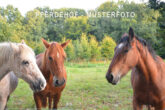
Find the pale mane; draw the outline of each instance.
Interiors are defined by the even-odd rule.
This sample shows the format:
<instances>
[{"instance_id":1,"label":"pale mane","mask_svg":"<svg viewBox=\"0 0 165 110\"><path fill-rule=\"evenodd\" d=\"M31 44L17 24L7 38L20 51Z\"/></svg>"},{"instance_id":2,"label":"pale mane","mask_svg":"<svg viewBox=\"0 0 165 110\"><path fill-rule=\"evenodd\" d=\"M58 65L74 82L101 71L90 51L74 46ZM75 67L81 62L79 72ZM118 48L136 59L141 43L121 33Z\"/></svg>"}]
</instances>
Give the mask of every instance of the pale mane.
<instances>
[{"instance_id":1,"label":"pale mane","mask_svg":"<svg viewBox=\"0 0 165 110\"><path fill-rule=\"evenodd\" d=\"M32 49L25 44L19 43L3 42L5 43L0 43L0 66L1 66L6 63L10 61L11 63L13 59L14 61L15 56L19 55L19 53L24 53L26 56L26 53L30 53L29 52L34 55L35 55Z\"/></svg>"},{"instance_id":2,"label":"pale mane","mask_svg":"<svg viewBox=\"0 0 165 110\"><path fill-rule=\"evenodd\" d=\"M0 43L0 66L1 66L7 62L9 61L10 58L11 60L11 56L12 56L14 52L10 45L11 44L4 42L6 43Z\"/></svg>"}]
</instances>

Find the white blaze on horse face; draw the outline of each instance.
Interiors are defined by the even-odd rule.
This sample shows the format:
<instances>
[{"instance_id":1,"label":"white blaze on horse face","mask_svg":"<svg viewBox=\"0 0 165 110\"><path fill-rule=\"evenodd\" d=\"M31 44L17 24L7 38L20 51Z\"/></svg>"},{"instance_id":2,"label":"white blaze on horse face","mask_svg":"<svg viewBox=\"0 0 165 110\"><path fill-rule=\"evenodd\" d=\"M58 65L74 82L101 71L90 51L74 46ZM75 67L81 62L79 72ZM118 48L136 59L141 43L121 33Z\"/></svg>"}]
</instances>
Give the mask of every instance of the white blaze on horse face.
<instances>
[{"instance_id":1,"label":"white blaze on horse face","mask_svg":"<svg viewBox=\"0 0 165 110\"><path fill-rule=\"evenodd\" d=\"M121 42L118 46L118 48L122 48L124 44L122 43Z\"/></svg>"},{"instance_id":2,"label":"white blaze on horse face","mask_svg":"<svg viewBox=\"0 0 165 110\"><path fill-rule=\"evenodd\" d=\"M59 52L57 52L57 58L61 57L59 56Z\"/></svg>"}]
</instances>

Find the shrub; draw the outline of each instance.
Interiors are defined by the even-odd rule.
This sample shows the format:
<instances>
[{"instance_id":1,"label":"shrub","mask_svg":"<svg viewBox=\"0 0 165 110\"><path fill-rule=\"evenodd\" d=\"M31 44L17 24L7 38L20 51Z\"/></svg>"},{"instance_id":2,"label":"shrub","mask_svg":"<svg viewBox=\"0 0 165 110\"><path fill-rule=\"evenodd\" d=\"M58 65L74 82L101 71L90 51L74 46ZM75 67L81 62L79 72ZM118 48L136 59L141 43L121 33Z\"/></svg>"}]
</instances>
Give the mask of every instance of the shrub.
<instances>
[{"instance_id":1,"label":"shrub","mask_svg":"<svg viewBox=\"0 0 165 110\"><path fill-rule=\"evenodd\" d=\"M91 60L95 60L100 58L101 55L100 50L100 46L99 48L98 43L95 36L91 36L89 44L91 48Z\"/></svg>"},{"instance_id":2,"label":"shrub","mask_svg":"<svg viewBox=\"0 0 165 110\"><path fill-rule=\"evenodd\" d=\"M115 42L111 37L107 36L105 36L101 43L101 51L102 57L106 58L107 59L112 59L113 55L114 55L114 48L116 47L116 43Z\"/></svg>"},{"instance_id":3,"label":"shrub","mask_svg":"<svg viewBox=\"0 0 165 110\"><path fill-rule=\"evenodd\" d=\"M69 61L74 60L75 56L75 51L74 47L72 43L72 41L70 41L70 42L66 48L65 49L66 55L67 53L67 60Z\"/></svg>"},{"instance_id":4,"label":"shrub","mask_svg":"<svg viewBox=\"0 0 165 110\"><path fill-rule=\"evenodd\" d=\"M78 38L77 41L76 39L73 43L75 52L75 60L79 60L83 58L82 57L83 51L82 46Z\"/></svg>"},{"instance_id":5,"label":"shrub","mask_svg":"<svg viewBox=\"0 0 165 110\"><path fill-rule=\"evenodd\" d=\"M82 49L82 53L81 57L84 59L89 60L91 57L91 48L88 41L86 34L82 33L80 43L81 41Z\"/></svg>"},{"instance_id":6,"label":"shrub","mask_svg":"<svg viewBox=\"0 0 165 110\"><path fill-rule=\"evenodd\" d=\"M42 42L42 41L36 43L31 41L29 41L25 43L27 43L27 45L28 45L33 49L36 55L40 54L40 53L44 52L45 48L43 43Z\"/></svg>"}]
</instances>

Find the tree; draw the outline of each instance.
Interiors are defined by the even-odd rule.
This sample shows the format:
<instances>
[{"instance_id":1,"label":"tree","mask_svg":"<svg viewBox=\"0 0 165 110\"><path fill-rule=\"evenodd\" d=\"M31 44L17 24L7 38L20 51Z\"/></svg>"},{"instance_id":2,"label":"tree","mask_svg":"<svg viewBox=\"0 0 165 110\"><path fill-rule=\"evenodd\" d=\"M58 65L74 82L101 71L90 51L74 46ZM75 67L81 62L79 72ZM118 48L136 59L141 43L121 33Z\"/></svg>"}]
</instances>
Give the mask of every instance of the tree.
<instances>
[{"instance_id":1,"label":"tree","mask_svg":"<svg viewBox=\"0 0 165 110\"><path fill-rule=\"evenodd\" d=\"M89 36L91 37L90 40L89 44L91 48L91 58L92 60L96 60L96 59L100 58L101 53L100 52L100 48L96 39L95 36Z\"/></svg>"},{"instance_id":2,"label":"tree","mask_svg":"<svg viewBox=\"0 0 165 110\"><path fill-rule=\"evenodd\" d=\"M88 19L89 18L85 17L81 16L82 17L72 17L65 20L64 28L65 36L70 39L77 40L75 39L80 38L81 34L83 33L87 34L87 33L89 29L89 24L87 23Z\"/></svg>"},{"instance_id":3,"label":"tree","mask_svg":"<svg viewBox=\"0 0 165 110\"><path fill-rule=\"evenodd\" d=\"M81 57L84 59L89 60L91 56L91 48L89 44L88 39L86 35L87 34L82 33L81 37L80 42L82 46L82 53Z\"/></svg>"},{"instance_id":4,"label":"tree","mask_svg":"<svg viewBox=\"0 0 165 110\"><path fill-rule=\"evenodd\" d=\"M7 19L0 15L0 41L4 41L8 40L6 41L10 40L12 32L11 34L11 30L12 31L8 23L7 24Z\"/></svg>"},{"instance_id":5,"label":"tree","mask_svg":"<svg viewBox=\"0 0 165 110\"><path fill-rule=\"evenodd\" d=\"M72 45L72 40L71 40L68 45L65 49L65 51L67 55L67 60L70 61L75 59L75 50L73 44ZM66 42L67 41L65 37L62 39L62 42Z\"/></svg>"},{"instance_id":6,"label":"tree","mask_svg":"<svg viewBox=\"0 0 165 110\"><path fill-rule=\"evenodd\" d=\"M47 33L46 32L47 36L46 39L48 39L54 41L61 41L64 36L65 36L70 39L74 39L71 37L74 33L73 30L74 32L75 27L70 27L70 23L69 25L66 19L73 19L70 16L56 17L55 18L55 13L76 13L78 14L77 17L82 16L86 16L86 14L85 10L81 9L73 8L67 8L55 9L51 9L48 7L40 8L42 7L37 7L36 9L43 13L47 13L48 16L44 16L43 14L44 20L45 24L46 23ZM50 13L53 13L54 15L52 16L51 17ZM83 31L80 29L79 30L78 29L76 30L81 31L79 32ZM82 33L80 33L79 38L81 34ZM78 37L77 35L76 37Z\"/></svg>"},{"instance_id":7,"label":"tree","mask_svg":"<svg viewBox=\"0 0 165 110\"><path fill-rule=\"evenodd\" d=\"M2 28L0 29L4 29L7 28L6 32L7 31L9 31L4 33L8 34L7 33L9 34L4 36L9 38L8 39L8 40L16 42L20 42L20 40L25 38L23 29L22 20L23 22L23 17L17 8L12 7L14 6L9 5L5 8L0 8L0 15L2 19L3 17L3 21L6 20L6 25L2 26L2 25L1 23ZM10 39L8 36L10 33Z\"/></svg>"},{"instance_id":8,"label":"tree","mask_svg":"<svg viewBox=\"0 0 165 110\"><path fill-rule=\"evenodd\" d=\"M165 45L165 36L164 38L165 32L165 12L164 14L165 10L165 2L158 0L149 0L149 4L148 5L150 8L160 12L160 15L157 20L157 24L159 27L159 29L158 27L156 31L157 33L156 35L158 39L158 44L155 45L155 48L157 52L161 57L165 58L165 47L164 49Z\"/></svg>"},{"instance_id":9,"label":"tree","mask_svg":"<svg viewBox=\"0 0 165 110\"><path fill-rule=\"evenodd\" d=\"M75 59L76 61L84 59L82 58L83 50L83 49L79 39L76 40L74 40L73 45L74 45L75 55Z\"/></svg>"},{"instance_id":10,"label":"tree","mask_svg":"<svg viewBox=\"0 0 165 110\"><path fill-rule=\"evenodd\" d=\"M114 55L114 48L116 47L116 43L115 42L111 37L107 36L105 36L101 43L101 51L102 57L106 58L107 59L112 59L113 55Z\"/></svg>"},{"instance_id":11,"label":"tree","mask_svg":"<svg viewBox=\"0 0 165 110\"><path fill-rule=\"evenodd\" d=\"M40 13L39 15L40 11L36 9L35 9L32 11L27 12L27 13L24 20L24 25L23 23L24 27L24 31L28 33L26 37L27 40L30 41L31 41L31 40L36 42L36 44L39 40L40 42L41 37L44 37L48 35L46 35L47 29L44 28L46 24L45 25L44 18Z\"/></svg>"},{"instance_id":12,"label":"tree","mask_svg":"<svg viewBox=\"0 0 165 110\"><path fill-rule=\"evenodd\" d=\"M88 21L91 26L90 25L90 29L88 33L92 35L95 35L97 40L100 42L106 35L111 36L117 42L126 31L127 33L130 26L134 28L135 31L136 29L136 34L141 37L144 38L150 42L153 46L158 43L157 40L156 33L157 35L156 29L158 28L157 24L157 20L159 16L159 12L152 9L148 8L146 4L142 3L141 4L137 4L133 2L123 2L125 1L114 2L110 1L112 2L106 2L102 4L95 10L93 11L106 12L134 12L136 16L132 17L120 17L122 16L114 17L103 17L89 18Z\"/></svg>"}]
</instances>

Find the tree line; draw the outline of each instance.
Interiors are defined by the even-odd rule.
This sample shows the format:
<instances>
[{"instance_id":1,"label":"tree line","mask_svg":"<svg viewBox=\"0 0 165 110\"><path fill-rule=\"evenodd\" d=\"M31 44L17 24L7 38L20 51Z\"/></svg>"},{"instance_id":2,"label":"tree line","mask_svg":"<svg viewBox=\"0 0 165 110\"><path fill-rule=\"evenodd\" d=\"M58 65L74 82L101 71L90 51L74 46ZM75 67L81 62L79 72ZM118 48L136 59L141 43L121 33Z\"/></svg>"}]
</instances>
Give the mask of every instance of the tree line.
<instances>
[{"instance_id":1,"label":"tree line","mask_svg":"<svg viewBox=\"0 0 165 110\"><path fill-rule=\"evenodd\" d=\"M145 39L156 51L156 53L165 58L165 52L163 47L165 46L165 39L164 34L165 30L164 21L164 13L165 7L164 3L157 0L154 2L151 0L146 4L142 3L138 4L133 2L123 1L114 2L112 1L103 3L100 6L93 10L86 11L82 9L72 8L51 9L48 7L38 7L28 12L23 16L18 9L10 5L6 7L0 7L0 41L7 41L20 42L23 38L27 43L27 44L33 48L37 54L44 51L43 45L40 38L45 38L46 40L59 42L63 42L69 39L72 41L66 49L67 56L68 56L67 60L94 60L111 59L114 53L114 49L116 44L124 33L127 32L130 26L134 28L136 35ZM89 12L134 12L136 16L132 17L90 17L86 14ZM71 12L76 12L79 14L75 17L61 17L43 16L42 13L44 12L50 13L53 12L64 12L62 13Z\"/></svg>"}]
</instances>

